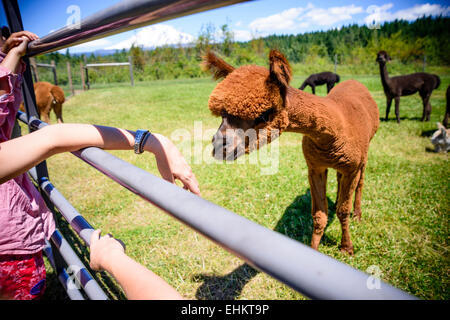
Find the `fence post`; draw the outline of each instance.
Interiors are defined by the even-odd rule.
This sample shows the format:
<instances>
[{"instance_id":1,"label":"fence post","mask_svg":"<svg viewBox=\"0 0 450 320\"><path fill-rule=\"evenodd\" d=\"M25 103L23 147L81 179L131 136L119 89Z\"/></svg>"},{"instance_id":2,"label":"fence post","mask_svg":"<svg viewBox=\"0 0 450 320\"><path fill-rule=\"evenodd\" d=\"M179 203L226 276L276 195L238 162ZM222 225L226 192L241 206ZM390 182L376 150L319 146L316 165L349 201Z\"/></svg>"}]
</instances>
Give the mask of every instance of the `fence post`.
<instances>
[{"instance_id":1,"label":"fence post","mask_svg":"<svg viewBox=\"0 0 450 320\"><path fill-rule=\"evenodd\" d=\"M88 57L84 56L84 60L85 68L84 66L85 72L85 78L87 90L89 90L90 89L89 76L87 65L87 58Z\"/></svg>"},{"instance_id":2,"label":"fence post","mask_svg":"<svg viewBox=\"0 0 450 320\"><path fill-rule=\"evenodd\" d=\"M336 73L337 69L337 54L335 54L334 57L334 73Z\"/></svg>"},{"instance_id":3,"label":"fence post","mask_svg":"<svg viewBox=\"0 0 450 320\"><path fill-rule=\"evenodd\" d=\"M39 78L38 71L35 58L33 57L34 58L30 58L30 61L32 68L34 81L37 82L39 82Z\"/></svg>"},{"instance_id":4,"label":"fence post","mask_svg":"<svg viewBox=\"0 0 450 320\"><path fill-rule=\"evenodd\" d=\"M54 60L51 61L51 62L53 74L54 80L54 84L57 85L58 85L57 76L56 69L56 65Z\"/></svg>"},{"instance_id":5,"label":"fence post","mask_svg":"<svg viewBox=\"0 0 450 320\"><path fill-rule=\"evenodd\" d=\"M133 69L132 58L131 56L128 56L129 65L129 69L130 75L131 86L134 86Z\"/></svg>"},{"instance_id":6,"label":"fence post","mask_svg":"<svg viewBox=\"0 0 450 320\"><path fill-rule=\"evenodd\" d=\"M84 70L83 64L84 63L80 62L80 68L81 80L82 90L85 91L86 89L85 81Z\"/></svg>"},{"instance_id":7,"label":"fence post","mask_svg":"<svg viewBox=\"0 0 450 320\"><path fill-rule=\"evenodd\" d=\"M426 55L424 55L423 60L423 72L425 72L426 66Z\"/></svg>"},{"instance_id":8,"label":"fence post","mask_svg":"<svg viewBox=\"0 0 450 320\"><path fill-rule=\"evenodd\" d=\"M75 92L73 87L71 71L71 66L69 61L67 61L67 67L68 79L69 85L72 95L75 95Z\"/></svg>"}]
</instances>

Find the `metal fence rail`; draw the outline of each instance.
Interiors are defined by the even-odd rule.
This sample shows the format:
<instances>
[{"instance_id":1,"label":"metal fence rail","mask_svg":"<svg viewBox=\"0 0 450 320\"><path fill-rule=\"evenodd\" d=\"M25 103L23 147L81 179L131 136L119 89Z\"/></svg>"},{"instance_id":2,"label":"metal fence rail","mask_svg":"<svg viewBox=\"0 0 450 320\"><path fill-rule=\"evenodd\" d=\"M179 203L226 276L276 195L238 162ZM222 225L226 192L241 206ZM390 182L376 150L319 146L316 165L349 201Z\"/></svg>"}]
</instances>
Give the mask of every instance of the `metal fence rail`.
<instances>
[{"instance_id":1,"label":"metal fence rail","mask_svg":"<svg viewBox=\"0 0 450 320\"><path fill-rule=\"evenodd\" d=\"M131 64L128 62L118 62L116 63L98 63L88 64L84 67L90 68L88 67L100 67L117 66L128 66Z\"/></svg>"},{"instance_id":2,"label":"metal fence rail","mask_svg":"<svg viewBox=\"0 0 450 320\"><path fill-rule=\"evenodd\" d=\"M58 210L63 216L75 231L86 244L88 246L90 246L90 238L94 230L94 229L88 222L52 184L47 177L41 178L38 182L37 174L34 167L29 172L35 182L39 184L40 188L44 191L50 201L55 205Z\"/></svg>"},{"instance_id":3,"label":"metal fence rail","mask_svg":"<svg viewBox=\"0 0 450 320\"><path fill-rule=\"evenodd\" d=\"M28 172L33 179L45 193L50 201L58 208L58 210L87 245L90 246L90 237L94 229L82 216L62 195L50 182L47 177L38 178L34 167ZM82 287L90 299L101 300L108 300L106 295L68 243L59 230L55 230L51 237L51 240L58 250L66 263L71 269L80 286ZM44 250L51 263L53 268L57 271L59 280L63 285L68 295L72 299L80 300L80 296L84 299L76 286L68 276L66 268L58 268L54 261L50 245L48 244ZM23 113L19 119L23 120ZM41 128L46 124L42 122Z\"/></svg>"},{"instance_id":4,"label":"metal fence rail","mask_svg":"<svg viewBox=\"0 0 450 320\"><path fill-rule=\"evenodd\" d=\"M130 55L128 58L128 62L123 62L103 63L97 63L87 64L84 66L86 75L87 86L89 89L89 77L88 68L97 67L101 67L122 66L129 66L129 70L131 86L134 86L133 68L132 59Z\"/></svg>"},{"instance_id":5,"label":"metal fence rail","mask_svg":"<svg viewBox=\"0 0 450 320\"><path fill-rule=\"evenodd\" d=\"M98 148L90 147L72 153L94 167L129 190L158 207L245 261L256 268L266 273L310 298L317 299L414 299L414 297L380 280L379 289L372 289L367 285L370 276L290 238L261 226L230 211L193 194L177 186L159 178L116 157ZM38 119L29 118L33 128L41 128L45 125ZM27 119L26 115L20 113L20 119Z\"/></svg>"},{"instance_id":6,"label":"metal fence rail","mask_svg":"<svg viewBox=\"0 0 450 320\"><path fill-rule=\"evenodd\" d=\"M85 300L82 294L73 280L67 273L66 268L62 268L58 272L58 279L62 285L70 299L73 300ZM51 244L46 239L46 245L43 250L49 261L53 269L57 271L57 268L52 251Z\"/></svg>"},{"instance_id":7,"label":"metal fence rail","mask_svg":"<svg viewBox=\"0 0 450 320\"><path fill-rule=\"evenodd\" d=\"M221 7L247 0L142 0L127 0L116 4L108 8L90 16L82 20L79 25L70 25L53 32L46 36L34 41L30 42L28 46L27 57L59 50L64 48L118 33L142 27L153 23L157 23L171 19L198 12Z\"/></svg>"},{"instance_id":8,"label":"metal fence rail","mask_svg":"<svg viewBox=\"0 0 450 320\"><path fill-rule=\"evenodd\" d=\"M52 235L51 240L55 245L63 258L74 274L75 277L90 299L95 300L108 300L108 298L102 289L89 272L83 263L79 258L70 245L57 228Z\"/></svg>"}]
</instances>

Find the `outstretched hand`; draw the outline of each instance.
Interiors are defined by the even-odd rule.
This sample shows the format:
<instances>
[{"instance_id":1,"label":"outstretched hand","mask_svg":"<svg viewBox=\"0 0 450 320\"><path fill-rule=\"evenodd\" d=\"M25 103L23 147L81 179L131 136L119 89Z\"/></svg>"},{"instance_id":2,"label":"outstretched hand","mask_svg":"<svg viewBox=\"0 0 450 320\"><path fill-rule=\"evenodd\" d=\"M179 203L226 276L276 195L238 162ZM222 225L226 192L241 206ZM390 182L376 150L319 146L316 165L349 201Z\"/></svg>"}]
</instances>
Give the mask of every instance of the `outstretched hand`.
<instances>
[{"instance_id":1,"label":"outstretched hand","mask_svg":"<svg viewBox=\"0 0 450 320\"><path fill-rule=\"evenodd\" d=\"M164 179L170 182L174 183L176 179L180 180L183 184L184 189L188 190L195 194L200 195L200 191L198 182L190 167L182 155L172 142L167 138L159 134L152 134L146 142L144 149L155 154L156 159L159 172Z\"/></svg>"},{"instance_id":2,"label":"outstretched hand","mask_svg":"<svg viewBox=\"0 0 450 320\"><path fill-rule=\"evenodd\" d=\"M123 246L118 240L114 238L109 234L101 237L101 230L96 230L91 234L90 255L90 267L94 270L98 271L109 270L109 264L112 260L112 256L122 256L125 251Z\"/></svg>"},{"instance_id":3,"label":"outstretched hand","mask_svg":"<svg viewBox=\"0 0 450 320\"><path fill-rule=\"evenodd\" d=\"M2 46L1 51L6 54L8 54L11 49L15 48L20 56L21 56L25 55L27 47L28 42L30 41L37 40L39 37L35 34L31 32L27 31L19 31L21 32L12 33L4 42Z\"/></svg>"}]
</instances>

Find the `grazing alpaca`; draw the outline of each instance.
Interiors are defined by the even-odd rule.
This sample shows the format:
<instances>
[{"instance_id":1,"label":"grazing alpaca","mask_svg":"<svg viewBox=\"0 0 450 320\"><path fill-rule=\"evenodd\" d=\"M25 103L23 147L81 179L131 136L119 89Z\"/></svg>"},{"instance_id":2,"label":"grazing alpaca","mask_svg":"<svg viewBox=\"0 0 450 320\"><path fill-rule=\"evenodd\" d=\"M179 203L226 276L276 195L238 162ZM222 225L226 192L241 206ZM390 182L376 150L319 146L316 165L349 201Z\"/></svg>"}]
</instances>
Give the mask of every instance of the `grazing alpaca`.
<instances>
[{"instance_id":1,"label":"grazing alpaca","mask_svg":"<svg viewBox=\"0 0 450 320\"><path fill-rule=\"evenodd\" d=\"M303 83L299 89L303 91L305 87L309 85L312 89L312 93L315 94L315 86L326 84L327 86L327 93L331 92L330 91L334 86L334 85L340 81L340 79L339 75L331 72L323 72L321 73L313 74L308 77Z\"/></svg>"},{"instance_id":2,"label":"grazing alpaca","mask_svg":"<svg viewBox=\"0 0 450 320\"><path fill-rule=\"evenodd\" d=\"M401 96L407 96L419 92L423 102L423 112L421 121L430 121L431 105L429 101L433 90L438 88L440 84L440 79L437 75L425 73L417 73L390 78L387 71L386 64L392 58L384 51L379 51L376 60L379 63L381 79L384 90L387 100L386 118L385 119L387 122L390 109L393 98L395 101L395 111L397 122L400 123L399 112L399 104Z\"/></svg>"},{"instance_id":3,"label":"grazing alpaca","mask_svg":"<svg viewBox=\"0 0 450 320\"><path fill-rule=\"evenodd\" d=\"M379 126L379 114L377 106L366 87L357 81L349 80L337 85L326 97L321 97L290 87L291 69L287 60L280 52L273 50L269 54L270 70L259 66L243 66L236 69L210 52L204 57L204 68L212 72L215 79L224 78L211 93L209 100L209 107L213 114L222 117L222 123L213 138L213 155L217 158L234 160L245 152L237 151L244 149L247 153L271 141L273 132L291 131L303 134L303 152L307 163L312 202L312 212L314 228L311 244L312 248L317 249L327 223L328 213L326 192L327 172L329 167L337 170L338 186L337 214L342 228L341 250L353 255L353 246L350 239L349 222L353 197L355 193L354 214L357 219L361 219L361 200L365 168L367 163L369 143ZM252 129L257 132L256 141L237 135L238 130L227 129Z\"/></svg>"},{"instance_id":4,"label":"grazing alpaca","mask_svg":"<svg viewBox=\"0 0 450 320\"><path fill-rule=\"evenodd\" d=\"M449 85L446 92L446 110L445 115L443 121L443 123L444 127L448 128L448 119L450 115L450 85Z\"/></svg>"},{"instance_id":5,"label":"grazing alpaca","mask_svg":"<svg viewBox=\"0 0 450 320\"><path fill-rule=\"evenodd\" d=\"M50 115L51 109L53 109L57 118L58 123L63 123L62 114L62 105L65 100L65 96L63 90L58 86L52 84L48 82L34 82L34 87L38 112L42 120L47 123L50 123ZM20 110L25 111L23 102L20 107Z\"/></svg>"}]
</instances>

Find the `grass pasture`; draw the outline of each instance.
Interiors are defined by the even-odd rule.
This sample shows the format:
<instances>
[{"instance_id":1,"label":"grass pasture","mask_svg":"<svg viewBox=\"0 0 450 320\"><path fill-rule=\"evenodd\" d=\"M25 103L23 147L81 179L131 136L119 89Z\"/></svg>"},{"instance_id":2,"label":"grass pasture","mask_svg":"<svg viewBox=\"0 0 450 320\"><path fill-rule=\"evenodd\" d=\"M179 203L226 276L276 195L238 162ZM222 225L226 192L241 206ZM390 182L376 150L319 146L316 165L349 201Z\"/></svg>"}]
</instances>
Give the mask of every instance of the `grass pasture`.
<instances>
[{"instance_id":1,"label":"grass pasture","mask_svg":"<svg viewBox=\"0 0 450 320\"><path fill-rule=\"evenodd\" d=\"M450 76L441 76L442 84L433 94L431 100L433 110L430 122L421 123L422 105L419 95L401 98L400 107L401 125L396 124L393 104L389 122L383 122L371 144L362 203L363 213L361 223L351 221L351 234L355 252L353 258L343 254L338 249L341 236L340 226L333 205L329 205L329 222L320 247L321 252L363 271L374 265L381 269L381 278L391 284L424 299L449 299L449 237L448 226L450 206L449 188L450 172L447 155L427 152L432 146L429 137L436 128L436 121L442 121L445 108L445 91L450 81ZM188 156L194 141L180 141L180 129L193 135L201 120L202 139L200 143L205 149L209 146L213 132L220 123L220 119L212 117L207 107L208 97L215 85L210 79L144 81L131 88L128 83L99 86L70 98L64 105L63 115L66 122L91 123L132 129L147 128L171 138L185 155L198 179L203 197L262 225L309 245L312 231L311 204L306 165L302 154L300 134L285 133L279 138L280 154L277 174L261 175L261 166L250 163L222 163L214 161L200 163L193 153ZM129 255L164 278L184 296L193 299L303 299L300 294L262 273L256 272L234 256L128 191L70 154L60 154L48 160L50 176L53 183L92 225L125 241ZM113 151L111 153L154 174L158 174L154 158L149 153L137 156L131 151ZM367 86L378 104L381 118L385 113L385 99L379 76L358 76L354 77ZM335 171L329 170L327 194L330 204L334 202L337 187ZM57 288L49 288L48 299L62 298ZM296 76L291 85L297 88L307 76ZM325 95L325 86L317 88L317 95ZM56 280L49 284L58 286Z\"/></svg>"}]
</instances>

